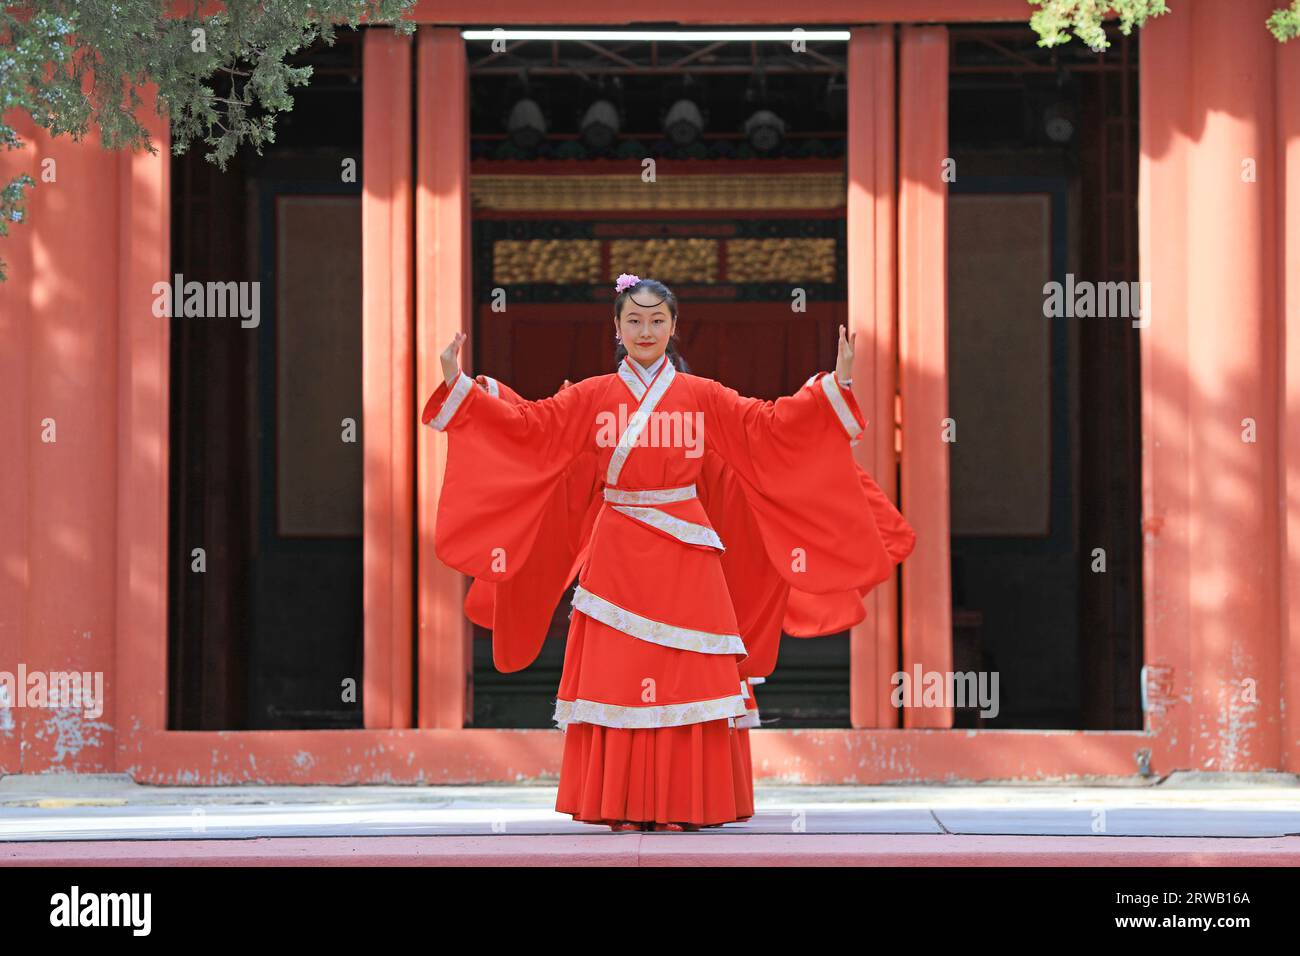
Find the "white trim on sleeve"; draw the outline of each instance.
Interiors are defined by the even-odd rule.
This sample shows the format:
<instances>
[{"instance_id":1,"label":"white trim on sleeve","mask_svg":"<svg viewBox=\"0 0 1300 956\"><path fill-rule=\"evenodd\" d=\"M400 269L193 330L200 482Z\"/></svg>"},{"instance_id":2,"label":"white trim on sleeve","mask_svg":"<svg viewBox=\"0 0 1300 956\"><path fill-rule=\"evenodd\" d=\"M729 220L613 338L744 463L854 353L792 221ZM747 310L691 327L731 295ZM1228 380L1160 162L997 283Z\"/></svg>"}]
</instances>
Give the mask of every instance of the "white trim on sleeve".
<instances>
[{"instance_id":1,"label":"white trim on sleeve","mask_svg":"<svg viewBox=\"0 0 1300 956\"><path fill-rule=\"evenodd\" d=\"M462 370L458 378L449 393L437 415L428 422L429 426L440 431L445 429L474 385L474 381Z\"/></svg>"},{"instance_id":2,"label":"white trim on sleeve","mask_svg":"<svg viewBox=\"0 0 1300 956\"><path fill-rule=\"evenodd\" d=\"M822 389L850 439L855 440L860 437L862 430L842 394L833 374L826 374L821 379Z\"/></svg>"}]
</instances>

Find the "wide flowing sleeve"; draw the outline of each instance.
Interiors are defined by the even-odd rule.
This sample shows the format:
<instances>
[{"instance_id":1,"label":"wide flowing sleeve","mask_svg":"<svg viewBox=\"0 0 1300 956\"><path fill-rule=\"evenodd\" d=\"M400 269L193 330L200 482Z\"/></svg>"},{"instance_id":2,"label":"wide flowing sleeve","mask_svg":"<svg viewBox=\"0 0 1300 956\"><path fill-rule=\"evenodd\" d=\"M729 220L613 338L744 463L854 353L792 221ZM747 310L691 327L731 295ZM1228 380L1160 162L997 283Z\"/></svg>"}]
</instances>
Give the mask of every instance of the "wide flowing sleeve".
<instances>
[{"instance_id":1,"label":"wide flowing sleeve","mask_svg":"<svg viewBox=\"0 0 1300 956\"><path fill-rule=\"evenodd\" d=\"M867 616L863 600L873 588L861 587L856 589L826 594L811 594L795 588L790 588L782 629L792 637L814 637L843 632L863 620ZM867 471L855 462L859 480L870 503L873 517L883 545L892 563L898 565L910 555L916 543L915 531Z\"/></svg>"},{"instance_id":2,"label":"wide flowing sleeve","mask_svg":"<svg viewBox=\"0 0 1300 956\"><path fill-rule=\"evenodd\" d=\"M877 525L871 497L863 484L849 444L859 439L868 425L851 390L840 386L831 374L822 372L812 377L797 393L770 401L744 397L715 381L703 378L701 403L706 445L716 451L736 473L773 568L793 588L817 595L871 588L889 578L894 564Z\"/></svg>"},{"instance_id":3,"label":"wide flowing sleeve","mask_svg":"<svg viewBox=\"0 0 1300 956\"><path fill-rule=\"evenodd\" d=\"M573 566L590 534L600 497L600 484L595 452L584 452L569 467L545 504L537 538L521 568L506 580L498 582L475 578L467 593L464 606L467 617L475 623L491 630L494 666L501 672L514 672L532 664L545 642L555 610L574 576Z\"/></svg>"},{"instance_id":4,"label":"wide flowing sleeve","mask_svg":"<svg viewBox=\"0 0 1300 956\"><path fill-rule=\"evenodd\" d=\"M495 582L507 581L526 566L567 470L584 451L590 451L592 429L602 384L601 378L587 379L539 401L526 401L513 394L504 399L484 386L478 388L464 372L452 385L442 382L426 404L420 421L448 435L447 464L437 510L434 547L436 556L450 566L477 579Z\"/></svg>"}]
</instances>

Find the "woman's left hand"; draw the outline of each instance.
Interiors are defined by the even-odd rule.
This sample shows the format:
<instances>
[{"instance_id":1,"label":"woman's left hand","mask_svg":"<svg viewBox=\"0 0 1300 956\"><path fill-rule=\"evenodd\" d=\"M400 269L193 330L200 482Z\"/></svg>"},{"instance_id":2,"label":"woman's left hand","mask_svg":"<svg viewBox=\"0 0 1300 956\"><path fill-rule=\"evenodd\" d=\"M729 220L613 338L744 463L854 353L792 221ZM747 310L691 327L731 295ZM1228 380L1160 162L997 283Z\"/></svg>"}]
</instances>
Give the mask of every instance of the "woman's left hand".
<instances>
[{"instance_id":1,"label":"woman's left hand","mask_svg":"<svg viewBox=\"0 0 1300 956\"><path fill-rule=\"evenodd\" d=\"M839 382L851 382L856 331L850 335L846 335L846 328L842 323L839 327L839 346L836 370L836 377Z\"/></svg>"}]
</instances>

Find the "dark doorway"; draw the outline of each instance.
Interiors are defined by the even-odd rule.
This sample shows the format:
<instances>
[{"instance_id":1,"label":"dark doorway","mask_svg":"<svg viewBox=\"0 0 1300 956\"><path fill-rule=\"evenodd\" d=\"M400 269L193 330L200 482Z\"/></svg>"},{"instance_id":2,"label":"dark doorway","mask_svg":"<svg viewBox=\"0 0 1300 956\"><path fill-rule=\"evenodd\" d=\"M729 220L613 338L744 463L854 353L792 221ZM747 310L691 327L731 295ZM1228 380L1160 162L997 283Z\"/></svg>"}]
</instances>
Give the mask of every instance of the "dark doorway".
<instances>
[{"instance_id":1,"label":"dark doorway","mask_svg":"<svg viewBox=\"0 0 1300 956\"><path fill-rule=\"evenodd\" d=\"M1045 283L1137 283L1138 39L1110 30L1111 50L1099 55L1076 43L1045 51L1028 28L997 24L951 29L950 144L958 178L949 187L949 405L960 436L951 449L954 669L999 672L1000 713L980 720L972 709L958 712L956 725L1000 728L1141 729L1139 674L1142 662L1139 333L1128 317L1045 316Z\"/></svg>"},{"instance_id":2,"label":"dark doorway","mask_svg":"<svg viewBox=\"0 0 1300 956\"><path fill-rule=\"evenodd\" d=\"M332 47L317 45L294 60L315 70L308 86L294 90L295 109L276 118L276 141L261 153L244 148L223 172L203 158L203 144L172 160L172 271L187 281L258 284L257 322L215 317L172 317L169 639L169 727L173 729L304 729L361 726L362 571L361 556L361 460L360 165L362 157L361 33L342 29ZM355 681L356 700L345 699L345 681ZM203 570L197 570L195 549L202 549Z\"/></svg>"},{"instance_id":3,"label":"dark doorway","mask_svg":"<svg viewBox=\"0 0 1300 956\"><path fill-rule=\"evenodd\" d=\"M621 271L667 281L679 298L679 349L695 373L722 381L745 395L770 399L795 392L812 373L835 365L837 327L846 317L845 246L845 44L809 43L812 55L794 55L782 44L610 42L601 44L527 43L502 52L469 42L475 366L532 400L553 394L566 377L573 381L614 370L611 285ZM845 634L805 640L783 637L777 670L759 692L764 726L849 726L849 640ZM480 727L549 727L562 665L571 593L562 598L538 661L522 672L501 675L491 666L490 631L475 628L473 724ZM617 175L613 187L566 188L566 180ZM591 136L589 123L612 112L618 129ZM699 130L670 135L674 115L699 123ZM640 180L647 158L658 164L654 186ZM806 311L791 309L796 287L806 299ZM663 201L645 202L647 190L662 190Z\"/></svg>"}]
</instances>

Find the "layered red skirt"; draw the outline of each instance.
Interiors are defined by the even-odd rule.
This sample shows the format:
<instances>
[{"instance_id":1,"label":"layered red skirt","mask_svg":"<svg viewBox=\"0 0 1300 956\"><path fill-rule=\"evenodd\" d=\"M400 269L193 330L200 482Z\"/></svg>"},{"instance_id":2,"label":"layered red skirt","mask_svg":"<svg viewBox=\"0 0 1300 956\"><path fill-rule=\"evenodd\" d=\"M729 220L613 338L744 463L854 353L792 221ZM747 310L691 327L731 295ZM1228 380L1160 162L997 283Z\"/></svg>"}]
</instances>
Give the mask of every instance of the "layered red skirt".
<instances>
[{"instance_id":1,"label":"layered red skirt","mask_svg":"<svg viewBox=\"0 0 1300 956\"><path fill-rule=\"evenodd\" d=\"M556 809L581 822L597 824L613 821L689 823L704 826L747 820L754 813L748 732L734 727L735 719L724 717L671 726L649 727L617 727L574 721L566 726ZM591 699L611 702L640 687L641 674L656 674L657 702L678 705L737 693L736 664L730 655L701 654L659 646L622 633L575 611L568 639L559 700Z\"/></svg>"},{"instance_id":2,"label":"layered red skirt","mask_svg":"<svg viewBox=\"0 0 1300 956\"><path fill-rule=\"evenodd\" d=\"M582 723L570 724L565 731L564 751L556 809L582 822L599 823L618 820L709 825L748 819L754 813L750 779L747 731L738 731L723 719L670 727L627 729Z\"/></svg>"}]
</instances>

